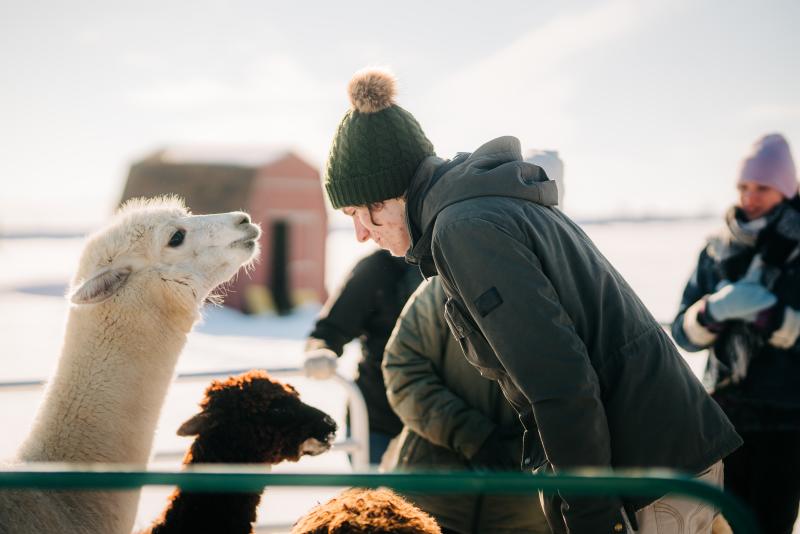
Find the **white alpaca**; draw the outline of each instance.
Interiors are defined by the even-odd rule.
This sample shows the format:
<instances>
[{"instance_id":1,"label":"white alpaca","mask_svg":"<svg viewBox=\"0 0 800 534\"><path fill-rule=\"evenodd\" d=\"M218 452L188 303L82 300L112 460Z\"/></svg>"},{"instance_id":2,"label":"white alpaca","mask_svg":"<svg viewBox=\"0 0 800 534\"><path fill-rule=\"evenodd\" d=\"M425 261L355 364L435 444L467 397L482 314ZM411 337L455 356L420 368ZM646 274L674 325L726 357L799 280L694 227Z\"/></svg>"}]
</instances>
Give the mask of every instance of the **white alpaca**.
<instances>
[{"instance_id":1,"label":"white alpaca","mask_svg":"<svg viewBox=\"0 0 800 534\"><path fill-rule=\"evenodd\" d=\"M157 421L179 355L202 304L215 287L229 279L254 257L260 232L245 213L240 212L192 217L177 198L131 201L123 207L109 226L89 238L72 284L65 338L57 369L48 386L32 429L19 451L18 460L28 462L119 462L145 465L150 454ZM0 533L31 534L67 533L104 534L129 533L133 525L140 491L74 492L15 491L0 493Z\"/></svg>"}]
</instances>

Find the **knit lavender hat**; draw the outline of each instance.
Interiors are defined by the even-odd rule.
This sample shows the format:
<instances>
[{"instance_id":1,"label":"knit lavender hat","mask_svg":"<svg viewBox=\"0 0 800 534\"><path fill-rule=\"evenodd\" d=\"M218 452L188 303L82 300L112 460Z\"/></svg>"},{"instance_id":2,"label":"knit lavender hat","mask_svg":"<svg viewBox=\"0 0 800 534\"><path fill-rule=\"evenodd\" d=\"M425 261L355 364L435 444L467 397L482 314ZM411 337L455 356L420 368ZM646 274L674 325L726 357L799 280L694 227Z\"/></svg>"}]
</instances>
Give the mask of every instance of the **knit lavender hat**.
<instances>
[{"instance_id":1,"label":"knit lavender hat","mask_svg":"<svg viewBox=\"0 0 800 534\"><path fill-rule=\"evenodd\" d=\"M774 133L766 135L757 141L753 146L752 152L744 159L742 163L738 182L753 182L771 187L779 191L787 198L793 198L798 190L798 186L795 167L788 143L781 134Z\"/></svg>"}]
</instances>

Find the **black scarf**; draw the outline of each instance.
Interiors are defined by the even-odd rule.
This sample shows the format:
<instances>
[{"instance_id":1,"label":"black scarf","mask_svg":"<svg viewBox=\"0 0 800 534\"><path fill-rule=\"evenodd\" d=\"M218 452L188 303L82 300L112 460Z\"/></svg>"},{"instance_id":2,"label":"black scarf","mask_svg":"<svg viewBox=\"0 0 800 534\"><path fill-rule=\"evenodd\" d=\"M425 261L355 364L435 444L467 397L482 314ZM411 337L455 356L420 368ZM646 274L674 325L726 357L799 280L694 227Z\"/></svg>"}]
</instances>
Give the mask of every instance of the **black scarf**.
<instances>
[{"instance_id":1,"label":"black scarf","mask_svg":"<svg viewBox=\"0 0 800 534\"><path fill-rule=\"evenodd\" d=\"M707 251L714 261L720 280L731 282L737 281L754 270L759 282L767 288L772 290L784 264L800 246L800 202L795 202L796 198L791 201L783 202L764 217L748 222L741 209L733 207L726 214L726 227L709 241ZM746 376L751 359L761 352L766 342L762 334L750 324L743 321L732 321L720 334L714 345L713 357L708 360L707 378L716 391L741 382Z\"/></svg>"},{"instance_id":2,"label":"black scarf","mask_svg":"<svg viewBox=\"0 0 800 534\"><path fill-rule=\"evenodd\" d=\"M728 210L725 217L726 225L721 232L711 238L707 250L714 262L721 280L735 281L741 279L750 268L754 258L758 255L764 263L764 273L761 281L768 289L772 286L783 265L800 244L800 210L794 200L782 203L763 217L752 221L747 221L741 209L734 207Z\"/></svg>"}]
</instances>

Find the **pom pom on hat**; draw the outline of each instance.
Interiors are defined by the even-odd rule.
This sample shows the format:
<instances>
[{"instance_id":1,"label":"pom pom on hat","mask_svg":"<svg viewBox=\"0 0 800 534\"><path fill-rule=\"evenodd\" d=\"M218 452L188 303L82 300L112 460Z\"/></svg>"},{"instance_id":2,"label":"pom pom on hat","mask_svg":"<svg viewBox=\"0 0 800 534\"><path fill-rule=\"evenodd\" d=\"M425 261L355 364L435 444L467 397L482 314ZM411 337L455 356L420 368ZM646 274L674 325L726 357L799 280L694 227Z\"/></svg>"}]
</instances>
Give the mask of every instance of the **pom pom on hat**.
<instances>
[{"instance_id":1,"label":"pom pom on hat","mask_svg":"<svg viewBox=\"0 0 800 534\"><path fill-rule=\"evenodd\" d=\"M392 73L383 69L372 68L358 71L349 82L348 91L352 107L362 113L374 113L387 108L394 104L394 98L396 94L396 79Z\"/></svg>"}]
</instances>

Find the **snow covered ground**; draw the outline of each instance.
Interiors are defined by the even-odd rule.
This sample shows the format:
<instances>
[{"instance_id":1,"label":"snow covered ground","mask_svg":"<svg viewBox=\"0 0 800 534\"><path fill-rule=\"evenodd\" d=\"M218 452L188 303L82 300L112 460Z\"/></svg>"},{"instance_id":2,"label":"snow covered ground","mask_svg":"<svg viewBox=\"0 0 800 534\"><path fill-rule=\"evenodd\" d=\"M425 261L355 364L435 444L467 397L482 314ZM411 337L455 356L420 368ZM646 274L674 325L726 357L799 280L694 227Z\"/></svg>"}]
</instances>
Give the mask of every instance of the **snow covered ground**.
<instances>
[{"instance_id":1,"label":"snow covered ground","mask_svg":"<svg viewBox=\"0 0 800 534\"><path fill-rule=\"evenodd\" d=\"M0 381L47 378L54 367L59 350L67 307L63 294L80 252L82 240L75 238L30 238L26 239L0 239ZM672 222L588 224L583 227L608 258L614 263L659 320L669 322L674 314L684 285L691 272L705 236L718 224L717 219ZM205 310L203 322L196 327L178 364L178 372L247 368L282 368L300 366L303 338L310 329L319 306L307 306L286 317L268 316L245 316L225 308L210 307ZM174 384L166 402L155 441L155 451L184 451L190 440L175 436L175 431L183 420L194 413L205 384ZM317 502L325 501L339 490L332 488L286 489L277 488L268 490L262 503L260 522L288 524ZM40 392L4 392L0 389L0 428L6 429L0 439L0 457L10 456L23 438L34 414ZM345 275L354 262L372 248L368 245L355 243L350 229L334 229L328 237L327 285L332 290ZM327 410L343 427L345 396L335 385L299 379L292 381L306 401ZM278 466L276 472L346 472L351 468L344 452L332 452L315 458L305 458L298 463ZM170 490L166 488L145 488L136 525L143 527L160 511ZM352 343L347 349L341 365L345 374L353 374L358 350ZM688 355L686 360L698 374L704 365L704 355ZM177 465L179 460L158 463L161 467Z\"/></svg>"}]
</instances>

